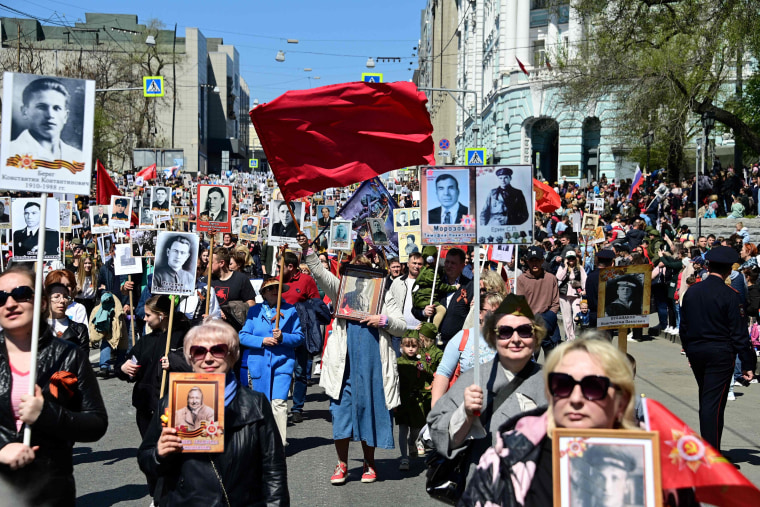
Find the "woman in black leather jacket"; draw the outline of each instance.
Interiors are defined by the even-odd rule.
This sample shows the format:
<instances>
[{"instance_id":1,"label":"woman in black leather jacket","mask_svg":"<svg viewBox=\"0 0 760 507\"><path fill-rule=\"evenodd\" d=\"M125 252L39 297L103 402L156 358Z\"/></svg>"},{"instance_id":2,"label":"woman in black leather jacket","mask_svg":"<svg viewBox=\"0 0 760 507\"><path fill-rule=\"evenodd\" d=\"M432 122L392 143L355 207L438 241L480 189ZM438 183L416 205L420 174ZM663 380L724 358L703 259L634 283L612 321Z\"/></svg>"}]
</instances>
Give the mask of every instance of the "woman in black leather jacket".
<instances>
[{"instance_id":1,"label":"woman in black leather jacket","mask_svg":"<svg viewBox=\"0 0 760 507\"><path fill-rule=\"evenodd\" d=\"M32 327L33 323L34 273L21 266L15 266L0 274L0 342L0 474L29 495L32 505L74 506L76 495L73 474L72 451L74 442L93 442L101 438L107 430L107 415L97 382L86 354L82 353L74 344L55 338L45 319L40 314L42 330L38 345L36 390L34 396L26 395L31 356ZM24 426L31 427L31 447L22 444ZM47 296L43 295L43 316L47 311L48 303Z\"/></svg>"},{"instance_id":2,"label":"woman in black leather jacket","mask_svg":"<svg viewBox=\"0 0 760 507\"><path fill-rule=\"evenodd\" d=\"M285 458L282 442L266 397L239 384L232 369L240 354L238 335L230 325L220 321L210 321L189 331L185 338L184 355L196 373L226 373L224 421L224 452L220 454L182 453L182 444L175 428L163 427L159 416L167 405L167 396L161 400L160 408L148 430L138 452L138 461L142 472L157 481L154 503L159 506L252 506L257 505L290 506Z\"/></svg>"},{"instance_id":3,"label":"woman in black leather jacket","mask_svg":"<svg viewBox=\"0 0 760 507\"><path fill-rule=\"evenodd\" d=\"M72 342L76 345L87 355L89 354L89 334L87 326L73 321L66 316L65 312L71 300L67 286L60 283L51 283L46 286L46 291L50 300L50 318L48 322L54 335L63 340Z\"/></svg>"}]
</instances>

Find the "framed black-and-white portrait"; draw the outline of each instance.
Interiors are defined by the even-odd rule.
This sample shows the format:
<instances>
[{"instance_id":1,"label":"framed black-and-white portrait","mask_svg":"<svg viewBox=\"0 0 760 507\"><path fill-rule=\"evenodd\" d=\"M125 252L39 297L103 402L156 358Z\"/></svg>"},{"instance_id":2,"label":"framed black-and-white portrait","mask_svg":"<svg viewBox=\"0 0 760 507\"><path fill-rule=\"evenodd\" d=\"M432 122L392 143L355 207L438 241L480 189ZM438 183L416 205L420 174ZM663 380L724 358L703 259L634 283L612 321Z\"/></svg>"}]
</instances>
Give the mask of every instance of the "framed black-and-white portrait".
<instances>
[{"instance_id":1,"label":"framed black-and-white portrait","mask_svg":"<svg viewBox=\"0 0 760 507\"><path fill-rule=\"evenodd\" d=\"M232 189L230 186L218 185L209 185L199 184L198 188L197 201L198 205L197 214L197 227L199 231L204 231L211 230L225 232L231 232L232 206Z\"/></svg>"},{"instance_id":2,"label":"framed black-and-white portrait","mask_svg":"<svg viewBox=\"0 0 760 507\"><path fill-rule=\"evenodd\" d=\"M198 234L190 233L161 231L158 235L156 250L156 258L151 291L155 294L195 295L195 280L199 242Z\"/></svg>"},{"instance_id":3,"label":"framed black-and-white portrait","mask_svg":"<svg viewBox=\"0 0 760 507\"><path fill-rule=\"evenodd\" d=\"M239 235L241 230L242 222L242 217L240 216L236 216L232 218L231 233L237 235Z\"/></svg>"},{"instance_id":4,"label":"framed black-and-white portrait","mask_svg":"<svg viewBox=\"0 0 760 507\"><path fill-rule=\"evenodd\" d=\"M142 265L141 258L132 255L132 245L129 243L121 243L115 245L114 269L116 275L125 275L141 273L142 271Z\"/></svg>"},{"instance_id":5,"label":"framed black-and-white portrait","mask_svg":"<svg viewBox=\"0 0 760 507\"><path fill-rule=\"evenodd\" d=\"M475 192L474 171L469 167L460 167L427 167L421 168L421 190L423 197L423 205L421 209L422 227L422 244L467 244L474 243L476 239L475 202Z\"/></svg>"},{"instance_id":6,"label":"framed black-and-white portrait","mask_svg":"<svg viewBox=\"0 0 760 507\"><path fill-rule=\"evenodd\" d=\"M648 327L649 319L652 267L648 265L615 266L601 269L599 277L599 298L597 327L601 329L615 329L623 327Z\"/></svg>"},{"instance_id":7,"label":"framed black-and-white portrait","mask_svg":"<svg viewBox=\"0 0 760 507\"><path fill-rule=\"evenodd\" d=\"M337 252L337 251L351 252L352 236L352 222L349 220L336 219L332 221L329 232L328 245L329 250Z\"/></svg>"},{"instance_id":8,"label":"framed black-and-white portrait","mask_svg":"<svg viewBox=\"0 0 760 507\"><path fill-rule=\"evenodd\" d=\"M269 235L268 244L275 246L286 245L292 248L297 248L298 246L296 239L298 229L304 220L304 215L305 207L303 202L297 201L290 202L291 209L293 210L293 216L288 210L288 203L283 200L270 200L269 215L270 220L269 227ZM295 214L296 222L292 219Z\"/></svg>"},{"instance_id":9,"label":"framed black-and-white portrait","mask_svg":"<svg viewBox=\"0 0 760 507\"><path fill-rule=\"evenodd\" d=\"M0 197L0 229L11 229L11 197Z\"/></svg>"},{"instance_id":10,"label":"framed black-and-white portrait","mask_svg":"<svg viewBox=\"0 0 760 507\"><path fill-rule=\"evenodd\" d=\"M622 506L662 507L662 502L659 433L627 430L586 430L562 428L555 428L552 440L554 507L593 507Z\"/></svg>"},{"instance_id":11,"label":"framed black-and-white portrait","mask_svg":"<svg viewBox=\"0 0 760 507\"><path fill-rule=\"evenodd\" d=\"M115 244L116 240L114 235L109 233L110 234L104 234L97 237L98 249L99 254L100 252L101 260L103 263L107 262L110 257L110 252L111 246Z\"/></svg>"},{"instance_id":12,"label":"framed black-and-white portrait","mask_svg":"<svg viewBox=\"0 0 760 507\"><path fill-rule=\"evenodd\" d=\"M520 244L529 245L533 244L533 198L532 165L510 165L508 166L479 166L474 169L479 191L477 195L477 227L479 244Z\"/></svg>"},{"instance_id":13,"label":"framed black-and-white portrait","mask_svg":"<svg viewBox=\"0 0 760 507\"><path fill-rule=\"evenodd\" d=\"M132 199L128 197L116 196L111 196L111 200L110 209L111 213L110 218L110 226L115 229L118 228L129 228L130 226L132 205Z\"/></svg>"},{"instance_id":14,"label":"framed black-and-white portrait","mask_svg":"<svg viewBox=\"0 0 760 507\"><path fill-rule=\"evenodd\" d=\"M171 188L167 186L155 186L150 188L150 208L154 215L169 215L170 213L171 195L172 197Z\"/></svg>"},{"instance_id":15,"label":"framed black-and-white portrait","mask_svg":"<svg viewBox=\"0 0 760 507\"><path fill-rule=\"evenodd\" d=\"M72 217L73 205L72 201L59 201L60 227L60 233L70 233L72 230Z\"/></svg>"},{"instance_id":16,"label":"framed black-and-white portrait","mask_svg":"<svg viewBox=\"0 0 760 507\"><path fill-rule=\"evenodd\" d=\"M11 206L13 249L13 261L37 261L38 244L42 213L41 208L41 198L20 198L12 200ZM48 198L45 216L46 221L44 231L44 260L60 260L60 217L59 200L52 198Z\"/></svg>"},{"instance_id":17,"label":"framed black-and-white portrait","mask_svg":"<svg viewBox=\"0 0 760 507\"><path fill-rule=\"evenodd\" d=\"M87 80L6 72L3 76L3 94L2 127L0 149L0 189L40 192L59 192L83 195L90 194L92 166L92 152L95 82Z\"/></svg>"},{"instance_id":18,"label":"framed black-and-white portrait","mask_svg":"<svg viewBox=\"0 0 760 507\"><path fill-rule=\"evenodd\" d=\"M605 202L604 198L600 197L596 197L593 201L594 204L593 209L595 213L602 213L604 210L604 206Z\"/></svg>"},{"instance_id":19,"label":"framed black-and-white portrait","mask_svg":"<svg viewBox=\"0 0 760 507\"><path fill-rule=\"evenodd\" d=\"M421 224L420 212L420 208L398 208L393 211L394 215L395 230L398 232L408 231L414 229L416 230L420 228Z\"/></svg>"},{"instance_id":20,"label":"framed black-and-white portrait","mask_svg":"<svg viewBox=\"0 0 760 507\"><path fill-rule=\"evenodd\" d=\"M156 250L157 235L158 233L156 230L142 229L133 230L130 233L131 244L133 257L154 257Z\"/></svg>"},{"instance_id":21,"label":"framed black-and-white portrait","mask_svg":"<svg viewBox=\"0 0 760 507\"><path fill-rule=\"evenodd\" d=\"M156 227L155 222L155 217L151 208L151 202L148 194L144 194L143 198L136 201L135 208L138 215L138 228L145 229L152 229Z\"/></svg>"},{"instance_id":22,"label":"framed black-and-white portrait","mask_svg":"<svg viewBox=\"0 0 760 507\"><path fill-rule=\"evenodd\" d=\"M367 218L367 226L370 233L372 243L376 245L385 245L389 244L389 241L387 233L385 229L385 220L376 218Z\"/></svg>"},{"instance_id":23,"label":"framed black-and-white portrait","mask_svg":"<svg viewBox=\"0 0 760 507\"><path fill-rule=\"evenodd\" d=\"M384 286L387 276L387 272L354 265L349 265L341 278L338 300L335 310L335 317L359 321L376 314L380 311Z\"/></svg>"},{"instance_id":24,"label":"framed black-and-white portrait","mask_svg":"<svg viewBox=\"0 0 760 507\"><path fill-rule=\"evenodd\" d=\"M106 234L112 231L110 224L110 206L106 205L96 204L89 207L91 230L92 234Z\"/></svg>"}]
</instances>

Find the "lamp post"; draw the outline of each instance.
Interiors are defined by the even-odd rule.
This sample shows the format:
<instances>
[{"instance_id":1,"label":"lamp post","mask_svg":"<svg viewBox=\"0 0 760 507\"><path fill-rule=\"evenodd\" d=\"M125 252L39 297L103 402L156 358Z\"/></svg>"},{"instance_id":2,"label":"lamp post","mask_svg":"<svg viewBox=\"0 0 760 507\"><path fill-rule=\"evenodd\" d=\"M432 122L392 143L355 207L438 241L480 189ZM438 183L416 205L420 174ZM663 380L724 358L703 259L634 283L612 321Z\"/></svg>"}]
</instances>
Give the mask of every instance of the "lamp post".
<instances>
[{"instance_id":1,"label":"lamp post","mask_svg":"<svg viewBox=\"0 0 760 507\"><path fill-rule=\"evenodd\" d=\"M646 173L649 174L650 154L651 150L651 146L653 142L654 138L654 133L651 129L647 133L642 136L645 143L647 149L646 168Z\"/></svg>"},{"instance_id":2,"label":"lamp post","mask_svg":"<svg viewBox=\"0 0 760 507\"><path fill-rule=\"evenodd\" d=\"M702 114L701 121L703 128L702 153L701 152L702 160L702 174L706 173L705 162L707 147L707 138L715 123L715 113L712 111L706 111ZM701 221L698 215L699 203L698 196L699 174L696 174L696 189L695 195L697 198L695 204L696 210L695 215L697 222L697 226L698 238L701 234Z\"/></svg>"}]
</instances>

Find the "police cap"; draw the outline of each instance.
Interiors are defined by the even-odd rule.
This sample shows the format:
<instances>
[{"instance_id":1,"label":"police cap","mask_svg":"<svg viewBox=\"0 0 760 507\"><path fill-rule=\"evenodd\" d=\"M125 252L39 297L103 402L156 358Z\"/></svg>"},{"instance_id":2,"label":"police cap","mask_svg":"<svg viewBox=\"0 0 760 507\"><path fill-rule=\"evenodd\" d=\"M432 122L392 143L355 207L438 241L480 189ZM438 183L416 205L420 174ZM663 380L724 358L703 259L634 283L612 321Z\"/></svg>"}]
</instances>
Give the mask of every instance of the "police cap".
<instances>
[{"instance_id":1,"label":"police cap","mask_svg":"<svg viewBox=\"0 0 760 507\"><path fill-rule=\"evenodd\" d=\"M496 173L497 176L513 176L513 170L510 168L504 167L497 170Z\"/></svg>"},{"instance_id":2,"label":"police cap","mask_svg":"<svg viewBox=\"0 0 760 507\"><path fill-rule=\"evenodd\" d=\"M597 259L608 260L614 260L615 258L615 254L612 250L606 249L604 249L599 251L596 255Z\"/></svg>"},{"instance_id":3,"label":"police cap","mask_svg":"<svg viewBox=\"0 0 760 507\"><path fill-rule=\"evenodd\" d=\"M609 445L598 444L589 446L591 447L585 453L584 459L591 465L597 469L610 466L630 472L636 469L636 462L628 453Z\"/></svg>"},{"instance_id":4,"label":"police cap","mask_svg":"<svg viewBox=\"0 0 760 507\"><path fill-rule=\"evenodd\" d=\"M712 263L721 264L733 264L739 262L739 256L735 249L725 246L717 246L709 250L705 255L705 260Z\"/></svg>"}]
</instances>

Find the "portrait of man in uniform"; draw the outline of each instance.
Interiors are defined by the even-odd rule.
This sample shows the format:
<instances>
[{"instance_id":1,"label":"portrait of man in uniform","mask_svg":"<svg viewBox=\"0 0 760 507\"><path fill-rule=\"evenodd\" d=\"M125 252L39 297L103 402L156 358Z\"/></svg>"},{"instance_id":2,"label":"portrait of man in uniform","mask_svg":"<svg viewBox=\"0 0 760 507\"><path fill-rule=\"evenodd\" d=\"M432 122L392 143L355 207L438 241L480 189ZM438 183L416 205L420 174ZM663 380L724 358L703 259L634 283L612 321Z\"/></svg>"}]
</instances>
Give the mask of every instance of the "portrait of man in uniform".
<instances>
[{"instance_id":1,"label":"portrait of man in uniform","mask_svg":"<svg viewBox=\"0 0 760 507\"><path fill-rule=\"evenodd\" d=\"M171 233L167 232L159 234L156 256L156 265L153 278L152 292L162 294L194 294L195 282L195 273L197 261L196 256L198 245L198 239L196 235L191 233Z\"/></svg>"},{"instance_id":2,"label":"portrait of man in uniform","mask_svg":"<svg viewBox=\"0 0 760 507\"><path fill-rule=\"evenodd\" d=\"M21 118L13 118L14 127L21 125L25 127L10 143L7 153L9 156L22 155L30 155L36 160L42 160L51 162L60 161L85 164L85 154L77 147L62 141L62 134L68 122L70 113L70 93L62 81L49 77L43 77L30 82L24 89L22 95ZM81 134L79 140L81 147Z\"/></svg>"},{"instance_id":3,"label":"portrait of man in uniform","mask_svg":"<svg viewBox=\"0 0 760 507\"><path fill-rule=\"evenodd\" d=\"M459 202L460 192L459 183L456 177L448 173L443 173L436 177L434 185L435 197L440 205L428 210L428 223L436 225L440 224L444 225L449 224L460 224L463 217L468 214L469 207ZM430 201L430 192L428 192L428 205L434 201Z\"/></svg>"},{"instance_id":4,"label":"portrait of man in uniform","mask_svg":"<svg viewBox=\"0 0 760 507\"><path fill-rule=\"evenodd\" d=\"M254 235L257 232L255 223L254 222L254 218L249 216L246 220L246 224L242 226L241 231L242 234Z\"/></svg>"},{"instance_id":5,"label":"portrait of man in uniform","mask_svg":"<svg viewBox=\"0 0 760 507\"><path fill-rule=\"evenodd\" d=\"M378 244L388 244L388 239L387 234L385 230L385 225L383 220L370 218L371 219L367 219L368 225L371 231L372 239L373 243Z\"/></svg>"},{"instance_id":6,"label":"portrait of man in uniform","mask_svg":"<svg viewBox=\"0 0 760 507\"><path fill-rule=\"evenodd\" d=\"M608 281L607 285L606 295L607 301L604 308L606 316L637 315L642 314L642 304L643 286L636 277L638 275L626 275L622 277Z\"/></svg>"},{"instance_id":7,"label":"portrait of man in uniform","mask_svg":"<svg viewBox=\"0 0 760 507\"><path fill-rule=\"evenodd\" d=\"M354 278L355 282L354 290L346 293L340 306L342 311L359 312L369 313L372 300L373 286L372 281L362 277Z\"/></svg>"},{"instance_id":8,"label":"portrait of man in uniform","mask_svg":"<svg viewBox=\"0 0 760 507\"><path fill-rule=\"evenodd\" d=\"M643 497L643 481L641 476L642 470L636 475L637 467L636 459L632 456L621 446L598 444L592 444L581 456L572 460L572 468L575 473L571 475L571 491L578 500L580 505L591 507L626 507L632 504L628 501L633 489L640 489ZM636 446L628 446L635 450Z\"/></svg>"},{"instance_id":9,"label":"portrait of man in uniform","mask_svg":"<svg viewBox=\"0 0 760 507\"><path fill-rule=\"evenodd\" d=\"M275 236L293 238L297 236L298 227L291 214L288 210L288 203L285 201L274 201L272 208L276 216L271 217L274 222L272 224L270 236Z\"/></svg>"},{"instance_id":10,"label":"portrait of man in uniform","mask_svg":"<svg viewBox=\"0 0 760 507\"><path fill-rule=\"evenodd\" d=\"M111 214L111 221L117 221L123 223L125 223L128 228L130 219L129 213L130 207L130 198L118 197L112 197Z\"/></svg>"},{"instance_id":11,"label":"portrait of man in uniform","mask_svg":"<svg viewBox=\"0 0 760 507\"><path fill-rule=\"evenodd\" d=\"M495 172L500 184L498 188L491 190L481 211L480 218L480 224L485 225L522 225L530 216L524 194L522 191L511 186L513 174L513 169L506 167L502 167Z\"/></svg>"},{"instance_id":12,"label":"portrait of man in uniform","mask_svg":"<svg viewBox=\"0 0 760 507\"><path fill-rule=\"evenodd\" d=\"M151 193L151 209L154 211L169 211L169 198L171 194L168 187L153 187Z\"/></svg>"},{"instance_id":13,"label":"portrait of man in uniform","mask_svg":"<svg viewBox=\"0 0 760 507\"><path fill-rule=\"evenodd\" d=\"M22 209L23 226L13 231L13 251L14 259L21 260L36 260L38 249L39 232L41 217L41 205L39 200L27 200ZM57 230L45 227L45 258L60 256L59 234ZM57 203L53 211L58 219L53 222L51 212L47 216L47 225L59 228L60 215ZM14 224L14 226L21 226L22 224Z\"/></svg>"}]
</instances>

